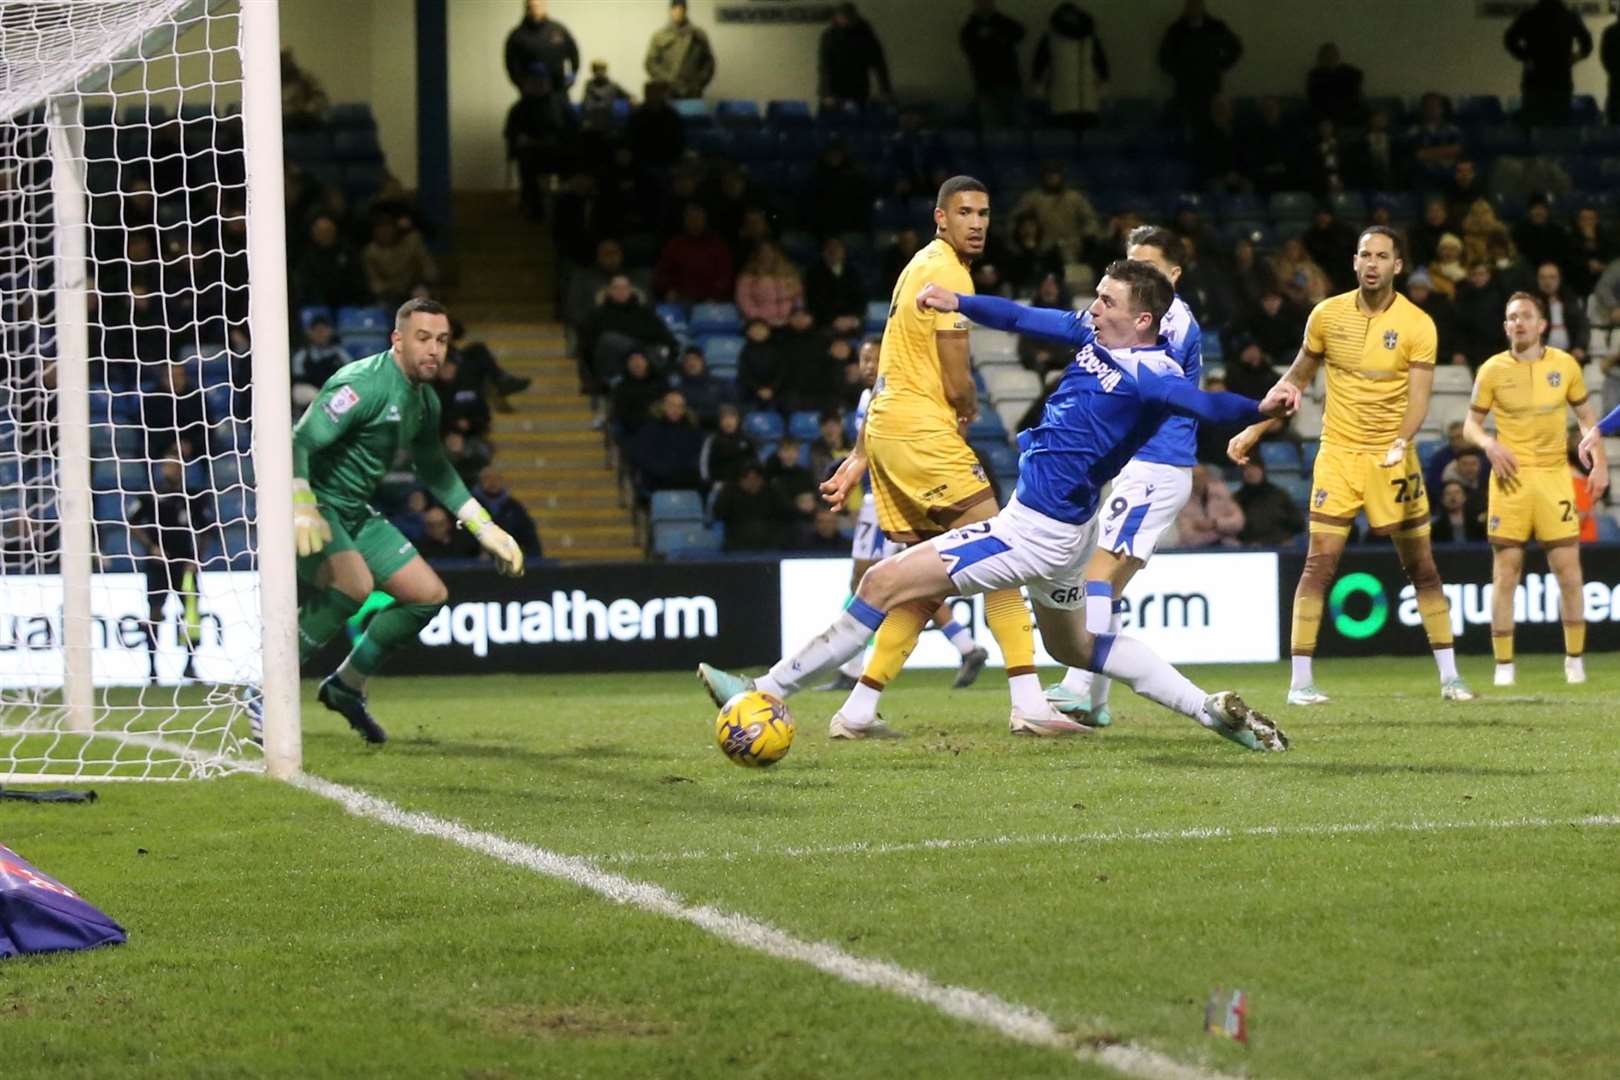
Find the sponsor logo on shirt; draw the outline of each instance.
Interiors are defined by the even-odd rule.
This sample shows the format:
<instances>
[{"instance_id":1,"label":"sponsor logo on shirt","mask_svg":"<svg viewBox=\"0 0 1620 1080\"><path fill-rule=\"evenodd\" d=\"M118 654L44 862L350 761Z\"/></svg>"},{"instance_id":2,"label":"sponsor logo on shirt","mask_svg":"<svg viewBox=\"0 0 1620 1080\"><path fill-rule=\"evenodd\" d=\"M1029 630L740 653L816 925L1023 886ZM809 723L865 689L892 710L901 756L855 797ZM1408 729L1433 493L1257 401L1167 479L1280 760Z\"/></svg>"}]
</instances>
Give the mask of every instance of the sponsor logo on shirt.
<instances>
[{"instance_id":1,"label":"sponsor logo on shirt","mask_svg":"<svg viewBox=\"0 0 1620 1080\"><path fill-rule=\"evenodd\" d=\"M1097 356L1092 345L1088 344L1076 354L1075 362L1081 369L1097 378L1104 392L1111 392L1120 382L1122 375L1120 371Z\"/></svg>"},{"instance_id":2,"label":"sponsor logo on shirt","mask_svg":"<svg viewBox=\"0 0 1620 1080\"><path fill-rule=\"evenodd\" d=\"M397 404L390 404L384 419L385 422L400 422L401 416L399 408Z\"/></svg>"},{"instance_id":3,"label":"sponsor logo on shirt","mask_svg":"<svg viewBox=\"0 0 1620 1080\"><path fill-rule=\"evenodd\" d=\"M338 388L325 403L323 409L331 420L336 421L359 403L360 397L351 385L345 385Z\"/></svg>"}]
</instances>

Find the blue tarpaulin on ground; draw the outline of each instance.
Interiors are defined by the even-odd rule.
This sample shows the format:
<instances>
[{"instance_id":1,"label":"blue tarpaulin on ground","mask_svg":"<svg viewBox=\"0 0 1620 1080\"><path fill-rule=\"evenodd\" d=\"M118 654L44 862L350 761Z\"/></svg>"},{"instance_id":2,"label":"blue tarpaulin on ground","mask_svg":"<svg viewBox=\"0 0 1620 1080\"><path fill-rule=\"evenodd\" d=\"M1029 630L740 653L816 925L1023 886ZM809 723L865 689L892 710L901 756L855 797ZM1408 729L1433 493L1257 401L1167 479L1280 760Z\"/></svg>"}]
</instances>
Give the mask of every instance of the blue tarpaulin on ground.
<instances>
[{"instance_id":1,"label":"blue tarpaulin on ground","mask_svg":"<svg viewBox=\"0 0 1620 1080\"><path fill-rule=\"evenodd\" d=\"M112 919L82 899L67 886L42 872L4 845L0 845L0 958L29 953L82 949L127 941L125 931Z\"/></svg>"}]
</instances>

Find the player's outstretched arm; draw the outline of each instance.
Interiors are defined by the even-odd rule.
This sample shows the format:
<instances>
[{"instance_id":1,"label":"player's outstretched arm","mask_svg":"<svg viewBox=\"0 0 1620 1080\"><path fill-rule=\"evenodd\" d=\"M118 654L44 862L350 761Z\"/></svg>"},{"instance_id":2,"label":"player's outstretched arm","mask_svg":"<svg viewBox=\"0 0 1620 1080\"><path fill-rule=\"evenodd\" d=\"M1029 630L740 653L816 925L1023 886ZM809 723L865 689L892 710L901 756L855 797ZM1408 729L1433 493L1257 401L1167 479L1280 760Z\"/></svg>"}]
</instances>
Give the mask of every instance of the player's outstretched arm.
<instances>
[{"instance_id":1,"label":"player's outstretched arm","mask_svg":"<svg viewBox=\"0 0 1620 1080\"><path fill-rule=\"evenodd\" d=\"M1143 365L1138 368L1136 382L1143 400L1177 414L1194 418L1201 422L1217 425L1251 424L1271 418L1284 418L1298 409L1299 389L1289 384L1280 384L1272 389L1262 402L1224 391L1214 392L1201 390L1183 378L1162 376Z\"/></svg>"},{"instance_id":2,"label":"player's outstretched arm","mask_svg":"<svg viewBox=\"0 0 1620 1080\"><path fill-rule=\"evenodd\" d=\"M1084 325L1077 313L1028 307L996 297L957 294L934 284L928 284L919 291L917 301L918 307L940 311L959 311L970 320L984 327L1060 340L1080 348L1092 339L1091 329Z\"/></svg>"}]
</instances>

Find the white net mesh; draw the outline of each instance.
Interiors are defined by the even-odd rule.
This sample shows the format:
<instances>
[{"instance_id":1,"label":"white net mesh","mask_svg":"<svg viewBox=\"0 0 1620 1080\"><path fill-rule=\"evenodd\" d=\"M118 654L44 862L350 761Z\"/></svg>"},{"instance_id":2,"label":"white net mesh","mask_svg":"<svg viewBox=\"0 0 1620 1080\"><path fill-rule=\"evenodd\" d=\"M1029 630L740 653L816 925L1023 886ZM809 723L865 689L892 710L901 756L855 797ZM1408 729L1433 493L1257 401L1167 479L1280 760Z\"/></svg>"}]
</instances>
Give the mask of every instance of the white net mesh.
<instances>
[{"instance_id":1,"label":"white net mesh","mask_svg":"<svg viewBox=\"0 0 1620 1080\"><path fill-rule=\"evenodd\" d=\"M261 678L261 634L255 563L248 322L247 177L243 150L239 27L234 5L160 0L4 1L0 3L0 777L175 779L260 767L245 710ZM73 364L87 367L91 577L88 646L74 654L72 616L64 614L64 573L82 564L73 529L62 526L64 489L85 471L72 457L85 440L61 429L57 385ZM69 333L74 291L58 257L73 250L61 189L79 188L87 325L82 336ZM88 715L67 706L69 672L87 670L94 693ZM84 336L89 357L68 355Z\"/></svg>"}]
</instances>

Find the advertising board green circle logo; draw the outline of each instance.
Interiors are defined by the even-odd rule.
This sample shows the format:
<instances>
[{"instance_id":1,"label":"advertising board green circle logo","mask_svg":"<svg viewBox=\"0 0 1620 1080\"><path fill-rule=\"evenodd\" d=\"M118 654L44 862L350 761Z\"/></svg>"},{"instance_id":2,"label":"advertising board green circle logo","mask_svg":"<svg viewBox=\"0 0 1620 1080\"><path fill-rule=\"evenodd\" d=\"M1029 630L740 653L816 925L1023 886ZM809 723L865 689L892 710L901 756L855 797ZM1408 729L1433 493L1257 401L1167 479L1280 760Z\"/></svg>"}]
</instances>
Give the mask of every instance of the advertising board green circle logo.
<instances>
[{"instance_id":1,"label":"advertising board green circle logo","mask_svg":"<svg viewBox=\"0 0 1620 1080\"><path fill-rule=\"evenodd\" d=\"M1373 575L1361 571L1343 576L1336 582L1329 595L1329 610L1335 629L1346 638L1361 639L1373 636L1383 628L1388 618L1388 603L1382 583ZM1345 612L1346 601L1355 594L1368 597L1368 610L1359 617Z\"/></svg>"}]
</instances>

